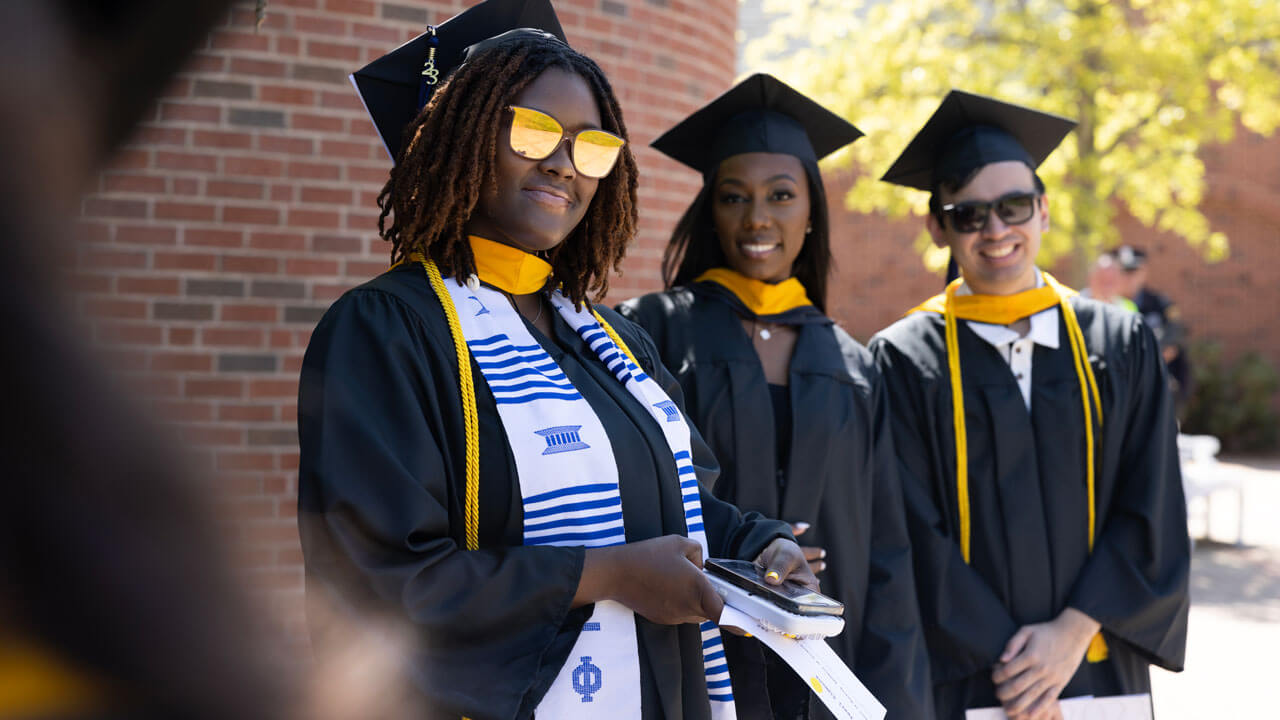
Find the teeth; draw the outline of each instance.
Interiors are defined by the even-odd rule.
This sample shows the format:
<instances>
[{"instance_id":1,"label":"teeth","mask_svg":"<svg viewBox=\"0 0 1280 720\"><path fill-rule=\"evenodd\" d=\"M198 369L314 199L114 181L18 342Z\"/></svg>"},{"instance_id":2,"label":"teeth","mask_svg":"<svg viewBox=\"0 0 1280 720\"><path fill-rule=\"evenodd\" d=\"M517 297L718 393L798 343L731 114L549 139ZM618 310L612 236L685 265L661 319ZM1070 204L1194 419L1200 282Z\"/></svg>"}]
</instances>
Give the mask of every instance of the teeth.
<instances>
[{"instance_id":1,"label":"teeth","mask_svg":"<svg viewBox=\"0 0 1280 720\"><path fill-rule=\"evenodd\" d=\"M987 257L996 259L1005 257L1012 253L1014 249L1014 245L1009 245L1001 248L985 250L982 252Z\"/></svg>"},{"instance_id":2,"label":"teeth","mask_svg":"<svg viewBox=\"0 0 1280 720\"><path fill-rule=\"evenodd\" d=\"M744 251L751 254L761 254L769 251L776 247L776 244L757 244L754 243L750 244L744 244L741 246Z\"/></svg>"}]
</instances>

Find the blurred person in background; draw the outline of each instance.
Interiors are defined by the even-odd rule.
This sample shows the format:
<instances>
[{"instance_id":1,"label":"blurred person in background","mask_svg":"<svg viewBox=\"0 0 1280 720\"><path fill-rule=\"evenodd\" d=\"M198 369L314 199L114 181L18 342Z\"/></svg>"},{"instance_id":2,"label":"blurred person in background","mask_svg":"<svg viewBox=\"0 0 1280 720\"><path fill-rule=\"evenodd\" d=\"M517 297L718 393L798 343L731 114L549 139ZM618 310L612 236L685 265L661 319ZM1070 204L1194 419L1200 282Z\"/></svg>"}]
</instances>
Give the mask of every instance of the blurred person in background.
<instances>
[{"instance_id":1,"label":"blurred person in background","mask_svg":"<svg viewBox=\"0 0 1280 720\"><path fill-rule=\"evenodd\" d=\"M1101 253L1091 267L1088 277L1088 287L1081 291L1082 296L1092 298L1106 303L1115 305L1130 312L1137 312L1137 306L1127 297L1123 294L1124 280L1121 270L1113 254L1109 253Z\"/></svg>"},{"instance_id":2,"label":"blurred person in background","mask_svg":"<svg viewBox=\"0 0 1280 720\"><path fill-rule=\"evenodd\" d=\"M1160 344L1162 356L1168 368L1170 385L1180 416L1187 406L1194 388L1194 378L1187 348L1187 328L1182 319L1181 310L1171 299L1147 286L1149 256L1144 249L1130 245L1121 245L1110 252L1123 272L1122 293L1131 300L1147 325L1151 328Z\"/></svg>"},{"instance_id":3,"label":"blurred person in background","mask_svg":"<svg viewBox=\"0 0 1280 720\"><path fill-rule=\"evenodd\" d=\"M92 350L74 332L69 297L58 281L77 240L68 219L76 217L79 195L230 3L226 0L40 0L0 3L0 177L0 324L6 332L0 367L6 390L0 417L0 578L0 718L280 718L291 677L266 656L259 619L236 585L203 490L180 465L177 448L165 444L151 422L119 392Z\"/></svg>"}]
</instances>

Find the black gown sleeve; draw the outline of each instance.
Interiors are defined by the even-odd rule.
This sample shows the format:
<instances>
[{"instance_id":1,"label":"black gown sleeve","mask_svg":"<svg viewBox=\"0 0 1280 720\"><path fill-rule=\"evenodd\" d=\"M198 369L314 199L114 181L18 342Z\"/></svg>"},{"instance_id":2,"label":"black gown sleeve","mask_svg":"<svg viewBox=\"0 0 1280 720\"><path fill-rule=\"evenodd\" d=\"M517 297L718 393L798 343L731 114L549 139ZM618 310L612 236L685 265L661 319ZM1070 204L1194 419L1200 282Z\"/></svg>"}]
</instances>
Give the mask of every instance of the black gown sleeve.
<instances>
[{"instance_id":1,"label":"black gown sleeve","mask_svg":"<svg viewBox=\"0 0 1280 720\"><path fill-rule=\"evenodd\" d=\"M683 392L678 382L662 363L656 345L643 327L612 310L598 306L598 311L615 329L631 349L642 368L651 376L678 407L689 427L693 463L699 479L700 497L709 550L712 557L754 560L770 542L780 537L794 540L787 523L768 518L756 512L742 513L736 506L716 498L709 489L719 474L719 466L711 450L686 412Z\"/></svg>"},{"instance_id":2,"label":"black gown sleeve","mask_svg":"<svg viewBox=\"0 0 1280 720\"><path fill-rule=\"evenodd\" d=\"M872 437L870 477L873 487L868 585L865 591L866 607L854 664L861 678L889 711L888 720L934 717L928 651L921 625L912 560L912 554L893 440L892 411L888 404L884 384L873 369L868 368L872 409L870 433Z\"/></svg>"},{"instance_id":3,"label":"black gown sleeve","mask_svg":"<svg viewBox=\"0 0 1280 720\"><path fill-rule=\"evenodd\" d=\"M966 564L947 516L949 489L942 485L951 475L934 470L938 463L954 462L954 457L938 457L938 448L947 445L932 435L935 410L930 408L923 397L924 379L909 357L883 337L877 336L870 345L883 379L888 403L893 409L890 420L915 571L916 587L931 660L932 681L936 684L950 682L979 673L989 673L1008 640L1019 628L1001 601L978 572Z\"/></svg>"},{"instance_id":4,"label":"black gown sleeve","mask_svg":"<svg viewBox=\"0 0 1280 720\"><path fill-rule=\"evenodd\" d=\"M466 551L460 548L462 477L445 438L460 437L456 371L448 359L453 350L448 335L430 331L419 313L389 293L358 289L336 302L316 328L303 363L299 401L300 464L299 522L310 596L319 596L341 619L380 614L408 622L399 632L413 638L411 675L430 706L442 715L514 718L534 693L543 692L562 664L580 626L567 621L584 562L582 548L512 546ZM317 650L323 653L331 634L312 623Z\"/></svg>"},{"instance_id":5,"label":"black gown sleeve","mask_svg":"<svg viewBox=\"0 0 1280 720\"><path fill-rule=\"evenodd\" d=\"M1127 381L1133 396L1127 416L1103 419L1107 423L1126 423L1114 488L1105 523L1099 530L1093 552L1078 576L1067 603L1100 622L1106 634L1122 639L1153 663L1174 671L1182 670L1189 605L1190 550L1176 439L1173 398L1168 390L1166 373L1153 332L1135 316L1128 335L1136 340L1129 347Z\"/></svg>"}]
</instances>

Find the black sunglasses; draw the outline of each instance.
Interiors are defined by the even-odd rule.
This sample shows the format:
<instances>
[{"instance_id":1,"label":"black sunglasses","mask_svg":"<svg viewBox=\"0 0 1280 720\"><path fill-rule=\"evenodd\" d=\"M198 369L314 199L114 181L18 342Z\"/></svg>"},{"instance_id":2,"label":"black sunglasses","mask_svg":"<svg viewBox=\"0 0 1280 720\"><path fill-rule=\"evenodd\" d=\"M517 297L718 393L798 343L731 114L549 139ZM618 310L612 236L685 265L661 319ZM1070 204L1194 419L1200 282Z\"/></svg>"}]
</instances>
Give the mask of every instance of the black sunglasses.
<instances>
[{"instance_id":1,"label":"black sunglasses","mask_svg":"<svg viewBox=\"0 0 1280 720\"><path fill-rule=\"evenodd\" d=\"M941 209L944 216L950 220L951 226L957 232L969 233L982 231L987 225L992 209L1005 225L1019 225L1027 222L1034 216L1039 193L1019 191L1007 194L993 201L969 201L944 205Z\"/></svg>"}]
</instances>

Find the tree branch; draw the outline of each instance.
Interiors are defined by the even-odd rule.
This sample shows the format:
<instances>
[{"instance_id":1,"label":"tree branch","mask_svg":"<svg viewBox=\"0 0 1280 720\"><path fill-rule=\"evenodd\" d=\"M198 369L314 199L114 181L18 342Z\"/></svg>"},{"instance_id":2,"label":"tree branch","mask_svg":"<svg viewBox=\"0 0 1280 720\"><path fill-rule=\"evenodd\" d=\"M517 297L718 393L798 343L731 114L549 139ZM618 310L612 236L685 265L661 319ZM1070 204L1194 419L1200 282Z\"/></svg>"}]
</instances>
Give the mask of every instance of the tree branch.
<instances>
[{"instance_id":1,"label":"tree branch","mask_svg":"<svg viewBox=\"0 0 1280 720\"><path fill-rule=\"evenodd\" d=\"M1169 93L1166 90L1161 96L1155 110L1144 117L1135 124L1121 132L1114 139L1107 147L1099 150L1099 155L1107 155L1121 145L1132 139L1157 116L1160 108L1166 103L1170 101Z\"/></svg>"},{"instance_id":2,"label":"tree branch","mask_svg":"<svg viewBox=\"0 0 1280 720\"><path fill-rule=\"evenodd\" d=\"M1002 33L989 31L970 33L969 38L972 44L976 43L981 44L1003 44L1021 48L1034 49L1040 48L1036 43L1011 37Z\"/></svg>"}]
</instances>

